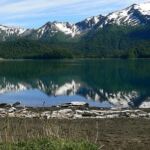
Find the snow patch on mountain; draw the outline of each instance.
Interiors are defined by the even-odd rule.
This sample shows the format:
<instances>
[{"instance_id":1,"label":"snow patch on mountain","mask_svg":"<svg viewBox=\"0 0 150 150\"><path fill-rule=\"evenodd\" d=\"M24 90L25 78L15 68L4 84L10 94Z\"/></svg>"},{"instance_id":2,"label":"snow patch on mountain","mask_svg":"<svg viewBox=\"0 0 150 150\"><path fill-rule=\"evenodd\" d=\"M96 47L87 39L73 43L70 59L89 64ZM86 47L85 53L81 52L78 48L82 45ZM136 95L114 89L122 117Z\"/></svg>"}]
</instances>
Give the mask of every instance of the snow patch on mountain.
<instances>
[{"instance_id":1,"label":"snow patch on mountain","mask_svg":"<svg viewBox=\"0 0 150 150\"><path fill-rule=\"evenodd\" d=\"M12 36L14 37L18 37L22 35L26 30L27 29L16 27L10 27L2 25L0 25L0 30L1 40L4 41L8 38Z\"/></svg>"},{"instance_id":2,"label":"snow patch on mountain","mask_svg":"<svg viewBox=\"0 0 150 150\"><path fill-rule=\"evenodd\" d=\"M150 15L150 2L145 2L147 3L142 3L138 5L135 5L135 9L139 10L143 15Z\"/></svg>"},{"instance_id":3,"label":"snow patch on mountain","mask_svg":"<svg viewBox=\"0 0 150 150\"><path fill-rule=\"evenodd\" d=\"M129 23L130 21L131 16L128 14L128 13L130 9L124 9L126 10L119 11L109 14L106 18L104 22L105 26L107 24L115 24L119 25L124 22Z\"/></svg>"},{"instance_id":4,"label":"snow patch on mountain","mask_svg":"<svg viewBox=\"0 0 150 150\"><path fill-rule=\"evenodd\" d=\"M0 25L0 34L3 30L7 35L14 35L12 34L20 35L26 31L26 29L17 27L11 27Z\"/></svg>"},{"instance_id":5,"label":"snow patch on mountain","mask_svg":"<svg viewBox=\"0 0 150 150\"><path fill-rule=\"evenodd\" d=\"M100 15L98 16L96 16L90 17L82 21L75 24L76 25L79 32L82 33L90 30L96 27L97 24L101 24L104 18L104 16Z\"/></svg>"},{"instance_id":6,"label":"snow patch on mountain","mask_svg":"<svg viewBox=\"0 0 150 150\"><path fill-rule=\"evenodd\" d=\"M74 24L71 24L67 22L49 22L47 23L43 26L37 30L38 35L39 33L39 38L41 38L45 33L49 33L50 36L52 36L56 33L61 32L67 35L71 35L73 37L78 34L80 34L80 33L77 28Z\"/></svg>"}]
</instances>

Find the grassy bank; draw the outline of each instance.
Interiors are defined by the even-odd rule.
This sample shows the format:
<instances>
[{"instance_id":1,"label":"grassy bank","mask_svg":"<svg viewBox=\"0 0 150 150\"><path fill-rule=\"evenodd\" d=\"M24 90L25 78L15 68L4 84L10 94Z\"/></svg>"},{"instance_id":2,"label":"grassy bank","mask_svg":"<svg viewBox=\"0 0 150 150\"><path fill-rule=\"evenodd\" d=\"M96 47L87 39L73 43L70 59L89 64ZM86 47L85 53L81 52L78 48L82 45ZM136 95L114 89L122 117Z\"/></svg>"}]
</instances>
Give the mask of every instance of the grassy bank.
<instances>
[{"instance_id":1,"label":"grassy bank","mask_svg":"<svg viewBox=\"0 0 150 150\"><path fill-rule=\"evenodd\" d=\"M150 145L149 140L150 142L150 120L144 119L98 119L100 120L92 119L68 120L64 120L52 119L48 120L32 119L5 118L0 118L0 137L1 149L4 149L4 145L5 146L12 148L25 149L29 149L26 147L35 147L32 149L41 149L39 146L43 144L45 146L49 145L50 147L55 146L54 150L57 149L57 145L60 150L60 147L65 150L69 147L68 150L75 150L81 148L81 150L87 149L88 146L89 150L97 149L101 146L103 150L113 150L124 149L131 150L129 149L136 150L145 150L149 149ZM88 144L92 142L94 144Z\"/></svg>"},{"instance_id":2,"label":"grassy bank","mask_svg":"<svg viewBox=\"0 0 150 150\"><path fill-rule=\"evenodd\" d=\"M78 142L69 141L54 139L44 138L46 139L40 139L21 142L15 143L4 143L0 144L0 150L98 150L98 147L96 145L92 144L89 143L84 141Z\"/></svg>"}]
</instances>

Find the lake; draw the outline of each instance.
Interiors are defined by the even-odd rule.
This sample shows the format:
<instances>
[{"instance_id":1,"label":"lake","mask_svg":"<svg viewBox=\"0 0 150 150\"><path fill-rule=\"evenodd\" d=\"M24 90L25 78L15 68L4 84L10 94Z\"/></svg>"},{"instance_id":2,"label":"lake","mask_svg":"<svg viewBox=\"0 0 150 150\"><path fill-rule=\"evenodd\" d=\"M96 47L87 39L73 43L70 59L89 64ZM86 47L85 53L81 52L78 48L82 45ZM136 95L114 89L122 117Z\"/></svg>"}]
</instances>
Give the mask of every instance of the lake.
<instances>
[{"instance_id":1,"label":"lake","mask_svg":"<svg viewBox=\"0 0 150 150\"><path fill-rule=\"evenodd\" d=\"M121 107L125 108L129 107L133 108L137 107L144 108L150 108L150 60L148 59L127 60L113 59L103 59L99 60L89 59L84 60L80 59L74 60L46 60L44 61L40 60L0 61L0 103L13 103L17 101L20 101L22 105L33 106L51 106L69 102L74 101L83 101L88 102L91 106L104 107Z\"/></svg>"}]
</instances>

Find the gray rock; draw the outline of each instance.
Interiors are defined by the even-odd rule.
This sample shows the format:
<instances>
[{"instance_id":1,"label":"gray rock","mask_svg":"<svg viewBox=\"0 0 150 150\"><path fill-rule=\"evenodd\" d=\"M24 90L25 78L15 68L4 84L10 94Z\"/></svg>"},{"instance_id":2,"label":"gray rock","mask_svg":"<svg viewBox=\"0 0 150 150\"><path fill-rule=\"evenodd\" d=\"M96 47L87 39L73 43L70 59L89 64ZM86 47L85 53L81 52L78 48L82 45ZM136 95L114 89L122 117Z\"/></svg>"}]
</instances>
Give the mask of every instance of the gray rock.
<instances>
[{"instance_id":1,"label":"gray rock","mask_svg":"<svg viewBox=\"0 0 150 150\"><path fill-rule=\"evenodd\" d=\"M15 107L19 106L21 103L22 102L17 102L15 103L11 106Z\"/></svg>"},{"instance_id":2,"label":"gray rock","mask_svg":"<svg viewBox=\"0 0 150 150\"><path fill-rule=\"evenodd\" d=\"M64 118L69 119L69 118L73 118L74 114L75 113L71 110L73 109L62 109L64 110L54 111L53 110L51 117L54 118L60 118L60 119Z\"/></svg>"},{"instance_id":3,"label":"gray rock","mask_svg":"<svg viewBox=\"0 0 150 150\"><path fill-rule=\"evenodd\" d=\"M1 103L0 106L0 108L10 108L12 106L9 104L5 103Z\"/></svg>"}]
</instances>

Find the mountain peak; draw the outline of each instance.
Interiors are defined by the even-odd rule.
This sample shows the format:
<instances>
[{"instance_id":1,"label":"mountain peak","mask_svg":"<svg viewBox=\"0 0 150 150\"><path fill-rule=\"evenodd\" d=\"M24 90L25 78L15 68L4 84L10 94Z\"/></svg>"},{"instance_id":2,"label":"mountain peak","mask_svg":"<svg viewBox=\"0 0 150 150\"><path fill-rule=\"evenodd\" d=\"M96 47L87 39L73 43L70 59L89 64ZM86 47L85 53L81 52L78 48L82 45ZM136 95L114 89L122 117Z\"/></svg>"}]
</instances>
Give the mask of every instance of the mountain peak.
<instances>
[{"instance_id":1,"label":"mountain peak","mask_svg":"<svg viewBox=\"0 0 150 150\"><path fill-rule=\"evenodd\" d=\"M129 25L133 26L143 24L147 24L149 22L150 18L150 3L144 3L140 4L134 4L124 9L117 11L111 13L107 15L105 21L104 20L104 25L110 24L125 25ZM145 17L146 16L148 17Z\"/></svg>"},{"instance_id":2,"label":"mountain peak","mask_svg":"<svg viewBox=\"0 0 150 150\"><path fill-rule=\"evenodd\" d=\"M72 24L68 22L57 22L59 21L47 22L46 24L39 28L34 30L28 29L27 30L19 27L9 27L2 25L0 25L0 34L2 34L2 40L4 40L8 38L6 37L13 36L21 36L21 37L33 35L34 33L34 37L38 39L47 37L51 37L55 35L56 33L61 32L72 37L75 37L76 35L80 35L84 34L93 29L103 28L104 27L111 24L122 25L128 25L132 26L149 24L150 22L150 1L148 2L138 4L134 4L124 9L107 14L109 15L104 16L100 15L87 18L86 19L75 24Z\"/></svg>"},{"instance_id":3,"label":"mountain peak","mask_svg":"<svg viewBox=\"0 0 150 150\"><path fill-rule=\"evenodd\" d=\"M43 34L47 33L51 36L56 33L61 32L67 35L71 35L73 38L77 33L78 35L78 30L77 32L76 27L75 25L68 22L59 22L56 21L52 22L48 22L43 26L38 29L37 30L40 35L41 38L43 35Z\"/></svg>"},{"instance_id":4,"label":"mountain peak","mask_svg":"<svg viewBox=\"0 0 150 150\"><path fill-rule=\"evenodd\" d=\"M134 7L134 9L136 9L140 11L143 15L150 15L150 2L144 2L146 3L136 4Z\"/></svg>"}]
</instances>

